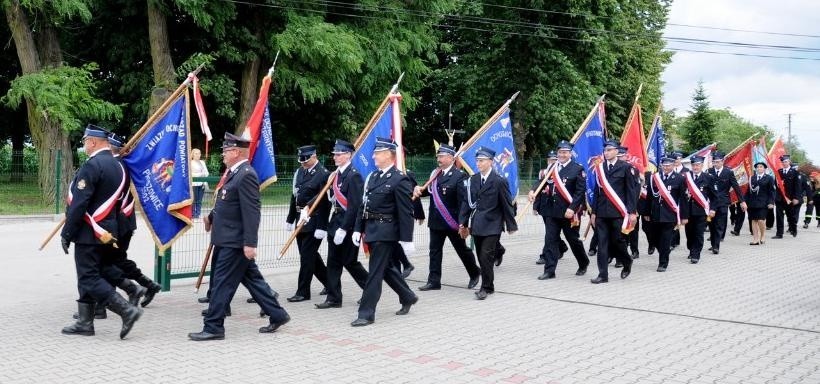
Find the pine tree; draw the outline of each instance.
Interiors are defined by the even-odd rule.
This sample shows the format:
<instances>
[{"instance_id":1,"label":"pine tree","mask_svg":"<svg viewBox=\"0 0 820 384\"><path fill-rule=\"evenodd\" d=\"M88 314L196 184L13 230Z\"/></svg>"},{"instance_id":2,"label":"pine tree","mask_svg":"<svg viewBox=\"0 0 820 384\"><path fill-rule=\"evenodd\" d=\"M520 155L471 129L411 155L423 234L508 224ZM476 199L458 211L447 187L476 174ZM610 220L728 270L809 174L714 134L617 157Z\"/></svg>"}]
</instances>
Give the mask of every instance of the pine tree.
<instances>
[{"instance_id":1,"label":"pine tree","mask_svg":"<svg viewBox=\"0 0 820 384\"><path fill-rule=\"evenodd\" d=\"M684 133L687 143L687 148L689 152L693 152L714 142L716 122L709 107L708 98L703 87L703 80L699 81L693 97L692 109L689 116L686 121L684 129Z\"/></svg>"}]
</instances>

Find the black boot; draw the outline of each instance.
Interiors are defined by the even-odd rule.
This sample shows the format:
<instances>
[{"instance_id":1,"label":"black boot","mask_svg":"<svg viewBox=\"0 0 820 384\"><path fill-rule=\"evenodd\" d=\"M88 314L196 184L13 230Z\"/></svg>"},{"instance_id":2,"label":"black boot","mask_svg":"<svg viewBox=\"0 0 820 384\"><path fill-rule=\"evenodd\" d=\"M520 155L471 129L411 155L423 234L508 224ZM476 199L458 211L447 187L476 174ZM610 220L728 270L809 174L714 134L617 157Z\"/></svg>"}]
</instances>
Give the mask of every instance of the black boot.
<instances>
[{"instance_id":1,"label":"black boot","mask_svg":"<svg viewBox=\"0 0 820 384\"><path fill-rule=\"evenodd\" d=\"M107 318L107 314L105 306L99 305L101 306L95 306L94 315L94 319L105 319ZM74 313L73 316L74 319L79 319L79 313Z\"/></svg>"},{"instance_id":2,"label":"black boot","mask_svg":"<svg viewBox=\"0 0 820 384\"><path fill-rule=\"evenodd\" d=\"M73 335L79 335L92 336L95 334L93 325L94 315L94 303L90 303L78 302L78 320L73 324L62 329L62 334Z\"/></svg>"},{"instance_id":3,"label":"black boot","mask_svg":"<svg viewBox=\"0 0 820 384\"><path fill-rule=\"evenodd\" d=\"M144 307L151 303L155 295L161 291L162 288L163 287L153 281L145 275L141 275L140 277L136 279L139 284L147 289L147 292L146 292L142 302L140 305Z\"/></svg>"},{"instance_id":4,"label":"black boot","mask_svg":"<svg viewBox=\"0 0 820 384\"><path fill-rule=\"evenodd\" d=\"M135 284L131 280L125 279L117 286L121 289L125 291L128 295L128 300L131 305L136 306L139 304L139 300L147 294L147 289Z\"/></svg>"},{"instance_id":5,"label":"black boot","mask_svg":"<svg viewBox=\"0 0 820 384\"><path fill-rule=\"evenodd\" d=\"M113 312L119 315L122 319L122 326L120 334L120 338L123 339L130 331L136 321L141 317L143 310L135 305L132 305L116 292L115 292L108 298L108 308Z\"/></svg>"}]
</instances>

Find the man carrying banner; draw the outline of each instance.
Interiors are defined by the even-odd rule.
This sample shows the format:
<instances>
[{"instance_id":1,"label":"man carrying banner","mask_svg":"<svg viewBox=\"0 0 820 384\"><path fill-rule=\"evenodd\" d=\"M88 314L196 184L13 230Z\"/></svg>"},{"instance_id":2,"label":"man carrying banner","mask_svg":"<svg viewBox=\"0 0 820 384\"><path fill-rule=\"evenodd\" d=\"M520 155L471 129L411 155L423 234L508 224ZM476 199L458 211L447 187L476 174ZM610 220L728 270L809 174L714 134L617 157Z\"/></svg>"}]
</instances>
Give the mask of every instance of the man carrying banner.
<instances>
[{"instance_id":1,"label":"man carrying banner","mask_svg":"<svg viewBox=\"0 0 820 384\"><path fill-rule=\"evenodd\" d=\"M692 170L684 174L687 189L689 218L685 227L685 231L687 239L687 249L689 249L689 257L691 264L697 264L701 256L701 252L703 248L704 234L707 218L712 218L714 215L714 211L711 207L711 202L715 200L714 190L714 181L711 175L702 171L704 159L702 156L692 155L691 160Z\"/></svg>"},{"instance_id":2,"label":"man carrying banner","mask_svg":"<svg viewBox=\"0 0 820 384\"><path fill-rule=\"evenodd\" d=\"M788 232L795 238L797 234L797 213L793 212L799 201L797 197L801 191L797 171L791 167L791 160L789 154L785 154L779 157L782 167L778 171L783 187L776 195L776 208L775 212L776 226L776 233L773 239L782 239L784 230L784 221L783 216L785 214L788 225Z\"/></svg>"},{"instance_id":3,"label":"man carrying banner","mask_svg":"<svg viewBox=\"0 0 820 384\"><path fill-rule=\"evenodd\" d=\"M334 162L337 167L332 186L329 191L332 216L328 225L328 232L334 236L328 243L327 270L327 284L328 294L324 303L316 304L317 309L338 308L342 307L342 287L341 282L342 268L346 269L357 284L364 290L368 272L358 260L359 247L353 244L351 237L353 233L357 215L362 202L363 180L361 175L356 168L351 166L351 159L355 149L352 144L344 140L336 140L332 153Z\"/></svg>"},{"instance_id":4,"label":"man carrying banner","mask_svg":"<svg viewBox=\"0 0 820 384\"><path fill-rule=\"evenodd\" d=\"M330 208L329 202L323 199L309 217L309 208L318 197L329 176L329 172L319 162L316 156L316 147L312 145L298 147L298 160L301 166L293 176L293 191L288 215L286 221L286 231L292 231L297 223L303 223L303 227L297 236L297 243L300 255L300 267L296 294L286 299L290 302L299 302L311 299L311 282L314 275L323 285L326 291L327 283L327 269L318 251L322 241L327 235L327 227Z\"/></svg>"},{"instance_id":5,"label":"man carrying banner","mask_svg":"<svg viewBox=\"0 0 820 384\"><path fill-rule=\"evenodd\" d=\"M505 230L511 235L518 230L515 214L507 180L494 171L493 163L497 152L484 146L478 148L475 155L478 172L465 181L465 198L462 203L459 215L459 234L464 240L469 235L473 236L481 272L481 289L475 293L477 300L485 300L488 295L494 293L494 273L493 269L501 233Z\"/></svg>"},{"instance_id":6,"label":"man carrying banner","mask_svg":"<svg viewBox=\"0 0 820 384\"><path fill-rule=\"evenodd\" d=\"M358 247L363 240L370 248L369 272L358 311L358 318L350 324L355 327L371 325L375 320L375 310L381 295L383 279L396 293L402 306L396 315L406 315L418 299L402 277L398 269L397 251L399 246L408 257L414 252L413 237L413 211L411 197L413 189L411 180L395 167L397 145L392 139L377 137L374 146L373 158L377 169L367 176L364 187L363 201L359 209L352 237L353 244Z\"/></svg>"},{"instance_id":7,"label":"man carrying banner","mask_svg":"<svg viewBox=\"0 0 820 384\"><path fill-rule=\"evenodd\" d=\"M557 146L557 161L546 171L547 183L544 187L546 195L539 206L545 225L545 251L546 261L543 274L537 278L541 280L554 279L560 251L558 246L562 231L578 263L577 276L583 276L589 264L589 259L585 252L583 244L579 238L579 213L585 200L585 187L586 177L583 166L571 160L573 145L567 141L560 141ZM534 201L538 191L532 190L529 194L529 200Z\"/></svg>"},{"instance_id":8,"label":"man carrying banner","mask_svg":"<svg viewBox=\"0 0 820 384\"><path fill-rule=\"evenodd\" d=\"M547 215L546 205L547 195L546 195L548 188L543 188L539 194L535 198L532 205L533 213L542 217L542 218L546 227L546 219L544 215ZM557 162L558 158L557 152L551 149L548 153L547 164L547 168L539 170L537 183L533 185L531 190L534 191L535 189L547 175L550 168L553 164ZM536 262L537 265L542 265L546 263L546 257L548 245L546 241L546 230L545 233L545 242L540 254ZM559 238L558 246L559 248L559 254L558 259L560 260L569 248L564 240Z\"/></svg>"},{"instance_id":9,"label":"man carrying banner","mask_svg":"<svg viewBox=\"0 0 820 384\"><path fill-rule=\"evenodd\" d=\"M674 160L673 171L681 176L685 176L685 173L691 170L682 164L682 160L684 156L681 151L673 151L670 155ZM680 229L674 229L672 236L671 248L673 249L680 245Z\"/></svg>"},{"instance_id":10,"label":"man carrying banner","mask_svg":"<svg viewBox=\"0 0 820 384\"><path fill-rule=\"evenodd\" d=\"M687 224L688 214L688 206L684 200L684 193L686 186L683 176L673 171L674 158L665 157L661 159L661 172L647 172L645 176L647 187L647 211L644 218L653 227L659 258L657 272L665 272L668 267L673 232L677 226Z\"/></svg>"},{"instance_id":11,"label":"man carrying banner","mask_svg":"<svg viewBox=\"0 0 820 384\"><path fill-rule=\"evenodd\" d=\"M639 170L635 166L627 160L629 148L621 145L618 149L618 160L627 162L633 169L629 172L634 175L633 179L635 196L633 197L637 208L641 193L642 177ZM633 229L628 234L624 234L632 259L636 259L639 258L639 240L640 220L637 220ZM616 263L615 268L621 267L620 263Z\"/></svg>"},{"instance_id":12,"label":"man carrying banner","mask_svg":"<svg viewBox=\"0 0 820 384\"><path fill-rule=\"evenodd\" d=\"M420 291L437 290L441 289L441 284L443 249L445 238L449 240L465 268L469 278L468 289L473 289L478 283L481 274L474 253L466 244L465 240L458 235L458 211L465 197L463 188L460 188L468 177L467 173L455 166L456 149L448 144L440 144L436 156L438 168L433 171L430 177L433 181L427 190L420 187L415 187L413 194L416 199L425 196L430 196L428 227L430 235L429 246L429 255L430 259L429 272L426 284L418 288Z\"/></svg>"},{"instance_id":13,"label":"man carrying banner","mask_svg":"<svg viewBox=\"0 0 820 384\"><path fill-rule=\"evenodd\" d=\"M709 226L711 239L711 246L709 249L714 255L719 253L720 244L723 240L725 236L727 220L728 208L730 201L730 188L734 191L737 197L741 208L744 212L748 209L743 197L743 194L733 171L724 167L724 154L719 152L714 152L712 159L713 167L707 171L714 180L713 188L714 198L710 203L710 208L715 211L715 215Z\"/></svg>"},{"instance_id":14,"label":"man carrying banner","mask_svg":"<svg viewBox=\"0 0 820 384\"><path fill-rule=\"evenodd\" d=\"M95 304L106 306L122 318L121 339L127 335L136 321L141 317L143 310L125 300L103 276L104 258L111 253L117 239L113 237L120 234L117 217L120 207L120 197L126 187L125 171L122 166L113 156L110 150L108 140L108 132L96 126L90 125L86 128L83 138L83 147L89 158L79 169L70 186L66 211L66 219L61 234L61 243L63 251L67 254L71 242L75 243L74 255L76 268L79 297L78 302L78 318L76 323L63 329L62 334L91 336L95 334L93 324Z\"/></svg>"},{"instance_id":15,"label":"man carrying banner","mask_svg":"<svg viewBox=\"0 0 820 384\"><path fill-rule=\"evenodd\" d=\"M245 285L251 295L270 319L269 325L259 328L259 333L272 333L290 320L289 315L279 304L258 269L255 259L257 255L258 232L261 215L261 205L258 176L248 162L250 142L241 137L225 133L222 149L223 162L228 169L224 183L219 190L213 210L203 220L206 232L213 230L211 234L211 242L214 247L214 277L211 283L213 287L208 309L204 319L204 326L201 332L187 334L192 341L224 340L224 321L227 308L241 281Z\"/></svg>"}]
</instances>

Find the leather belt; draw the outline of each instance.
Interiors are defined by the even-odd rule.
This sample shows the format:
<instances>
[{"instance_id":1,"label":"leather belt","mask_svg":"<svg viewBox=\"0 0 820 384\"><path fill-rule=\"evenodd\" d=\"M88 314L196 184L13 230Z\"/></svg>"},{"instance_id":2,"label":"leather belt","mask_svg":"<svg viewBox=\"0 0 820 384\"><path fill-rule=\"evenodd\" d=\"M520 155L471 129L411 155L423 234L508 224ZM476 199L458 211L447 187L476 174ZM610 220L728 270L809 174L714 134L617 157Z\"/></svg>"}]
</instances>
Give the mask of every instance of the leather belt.
<instances>
[{"instance_id":1,"label":"leather belt","mask_svg":"<svg viewBox=\"0 0 820 384\"><path fill-rule=\"evenodd\" d=\"M368 220L388 221L392 220L394 216L391 214L387 214L377 213L365 211L363 214L363 219Z\"/></svg>"}]
</instances>

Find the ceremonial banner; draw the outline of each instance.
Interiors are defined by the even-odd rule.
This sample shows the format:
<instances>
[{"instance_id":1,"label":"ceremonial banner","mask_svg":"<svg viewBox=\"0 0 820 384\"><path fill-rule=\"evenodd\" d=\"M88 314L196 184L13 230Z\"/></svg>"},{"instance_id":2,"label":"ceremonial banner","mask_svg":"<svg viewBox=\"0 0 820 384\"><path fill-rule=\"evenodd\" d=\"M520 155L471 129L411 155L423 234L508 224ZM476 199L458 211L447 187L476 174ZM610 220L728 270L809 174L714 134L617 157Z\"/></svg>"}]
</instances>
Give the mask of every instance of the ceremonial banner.
<instances>
[{"instance_id":1,"label":"ceremonial banner","mask_svg":"<svg viewBox=\"0 0 820 384\"><path fill-rule=\"evenodd\" d=\"M512 125L508 108L496 118L483 133L469 144L465 144L465 146L458 151L462 154L461 159L465 169L468 173L473 174L478 171L475 153L480 147L486 147L494 150L496 154L493 160L493 167L496 172L507 180L508 185L511 196L514 200L518 193L518 164L513 135L512 130Z\"/></svg>"},{"instance_id":2,"label":"ceremonial banner","mask_svg":"<svg viewBox=\"0 0 820 384\"><path fill-rule=\"evenodd\" d=\"M699 156L704 157L703 168L705 170L712 167L712 153L716 148L716 143L712 143L701 149L691 154L683 159L682 162L691 162L691 157L696 155Z\"/></svg>"},{"instance_id":3,"label":"ceremonial banner","mask_svg":"<svg viewBox=\"0 0 820 384\"><path fill-rule=\"evenodd\" d=\"M171 246L176 239L191 227L192 203L191 176L189 172L189 162L190 139L188 119L188 94L184 91L137 140L132 151L125 155L122 159L127 168L132 180L132 195L136 197L138 205L144 214L145 221L158 249L162 251Z\"/></svg>"},{"instance_id":4,"label":"ceremonial banner","mask_svg":"<svg viewBox=\"0 0 820 384\"><path fill-rule=\"evenodd\" d=\"M664 130L662 126L662 119L660 115L657 115L653 121L653 125L649 134L647 145L647 158L649 170L654 172L659 169L660 161L663 157L666 157L666 153L665 149L666 143L666 138Z\"/></svg>"},{"instance_id":5,"label":"ceremonial banner","mask_svg":"<svg viewBox=\"0 0 820 384\"><path fill-rule=\"evenodd\" d=\"M596 164L603 161L603 149L606 138L605 117L605 109L603 100L603 96L601 96L582 125L572 139L574 145L573 152L573 156L577 162L584 166L587 177L586 180L586 197L587 203L590 207L595 203L594 198L594 192L597 187L597 179L595 173Z\"/></svg>"},{"instance_id":6,"label":"ceremonial banner","mask_svg":"<svg viewBox=\"0 0 820 384\"><path fill-rule=\"evenodd\" d=\"M784 182L778 169L782 168L782 164L779 157L786 154L785 147L780 137L778 137L773 144L767 156L768 162L776 181L777 188L784 200L789 200L786 195L785 191Z\"/></svg>"},{"instance_id":7,"label":"ceremonial banner","mask_svg":"<svg viewBox=\"0 0 820 384\"><path fill-rule=\"evenodd\" d=\"M367 134L356 149L357 150L352 159L352 166L358 170L365 178L376 169L373 159L374 148L377 137L393 138L394 110L394 104L389 102L375 122L371 130Z\"/></svg>"},{"instance_id":8,"label":"ceremonial banner","mask_svg":"<svg viewBox=\"0 0 820 384\"><path fill-rule=\"evenodd\" d=\"M622 134L620 142L622 146L627 147L627 152L624 160L630 163L641 173L646 171L648 162L646 148L646 140L643 129L640 104L635 103L632 109L625 128Z\"/></svg>"},{"instance_id":9,"label":"ceremonial banner","mask_svg":"<svg viewBox=\"0 0 820 384\"><path fill-rule=\"evenodd\" d=\"M733 172L742 192L745 194L749 186L749 181L752 174L752 153L756 143L749 139L727 155L724 160L724 166ZM730 191L730 200L732 204L738 202L738 197L732 188Z\"/></svg>"},{"instance_id":10,"label":"ceremonial banner","mask_svg":"<svg viewBox=\"0 0 820 384\"><path fill-rule=\"evenodd\" d=\"M268 105L268 96L271 79L270 75L264 77L256 104L246 126L243 137L249 139L250 143L249 152L249 162L256 172L258 176L260 185L260 191L270 184L277 180L275 161L274 143L270 119L270 115Z\"/></svg>"}]
</instances>

